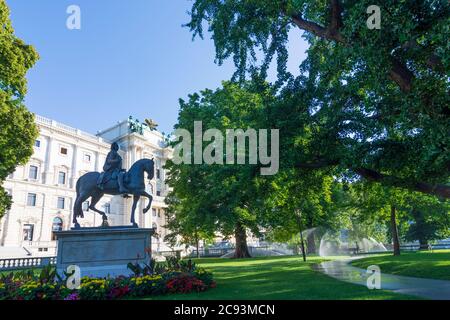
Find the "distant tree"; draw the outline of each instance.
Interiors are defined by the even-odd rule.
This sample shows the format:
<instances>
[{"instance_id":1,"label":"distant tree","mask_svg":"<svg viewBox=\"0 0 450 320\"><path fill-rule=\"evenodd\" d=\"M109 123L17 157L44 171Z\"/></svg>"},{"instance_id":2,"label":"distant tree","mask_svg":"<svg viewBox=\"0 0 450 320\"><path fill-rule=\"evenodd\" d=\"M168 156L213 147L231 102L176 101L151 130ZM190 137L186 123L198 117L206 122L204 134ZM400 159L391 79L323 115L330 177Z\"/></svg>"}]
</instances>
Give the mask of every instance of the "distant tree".
<instances>
[{"instance_id":1,"label":"distant tree","mask_svg":"<svg viewBox=\"0 0 450 320\"><path fill-rule=\"evenodd\" d=\"M404 237L408 241L419 241L420 249L428 249L428 245L430 241L444 239L450 236L450 209L448 201L440 201L433 197L425 196L421 194L414 193L412 194L408 194L405 203L407 207L408 213L406 221L409 225Z\"/></svg>"},{"instance_id":2,"label":"distant tree","mask_svg":"<svg viewBox=\"0 0 450 320\"><path fill-rule=\"evenodd\" d=\"M10 207L11 203L11 199L2 186L6 177L15 170L16 166L25 163L33 153L33 147L34 141L38 133L34 120L33 114L28 111L23 103L24 97L26 93L26 73L35 63L38 59L38 55L32 46L26 44L20 39L15 36L9 16L9 10L4 0L0 0L0 119L0 218Z\"/></svg>"},{"instance_id":3,"label":"distant tree","mask_svg":"<svg viewBox=\"0 0 450 320\"><path fill-rule=\"evenodd\" d=\"M367 27L367 8L375 3L369 0L355 1L331 0L231 0L227 1L195 0L190 14L191 20L187 25L194 35L205 36L204 27L208 28L216 48L216 60L220 65L226 58L232 58L236 66L235 79L243 79L248 75L258 74L265 77L272 60L276 59L278 75L277 85L283 89L278 96L284 107L278 114L281 124L293 129L300 143L292 150L292 166L305 171L336 167L343 174L357 176L391 187L398 187L450 199L449 173L450 153L450 141L448 133L449 77L450 57L448 43L450 4L447 0L429 1L403 1L385 0L375 2L381 8L381 30L372 30ZM300 66L300 76L294 77L287 70L289 35L290 30L298 30L308 42L307 58Z\"/></svg>"},{"instance_id":4,"label":"distant tree","mask_svg":"<svg viewBox=\"0 0 450 320\"><path fill-rule=\"evenodd\" d=\"M210 240L214 238L215 234L214 219L208 212L205 207L198 206L194 199L191 201L184 201L183 193L179 188L177 193L172 192L167 196L165 200L168 205L167 223L164 227L170 232L163 239L173 246L180 244L195 246L197 251L197 257L200 257L199 244L201 240ZM180 184L176 184L177 188L181 185ZM181 198L182 200L178 199L177 196Z\"/></svg>"},{"instance_id":5,"label":"distant tree","mask_svg":"<svg viewBox=\"0 0 450 320\"><path fill-rule=\"evenodd\" d=\"M403 189L383 187L382 185L358 182L350 185L349 192L349 204L355 211L356 220L363 226L372 225L375 221L377 224L384 223L388 226L387 231L388 238L392 239L395 255L400 255L400 240L413 241L417 240L421 243L422 247L427 247L429 240L441 239L449 236L450 224L449 204L448 200L442 200L435 197L418 192L410 192Z\"/></svg>"},{"instance_id":6,"label":"distant tree","mask_svg":"<svg viewBox=\"0 0 450 320\"><path fill-rule=\"evenodd\" d=\"M308 254L317 253L316 240L316 235L320 233L319 230L333 230L339 227L339 218L336 195L336 183L331 175L325 172L316 171L310 172L300 172L292 170L284 170L268 181L269 188L266 188L264 205L266 213L264 217L264 221L270 221L266 227L267 237L271 240L279 242L299 243L301 229L303 232L306 251Z\"/></svg>"},{"instance_id":7,"label":"distant tree","mask_svg":"<svg viewBox=\"0 0 450 320\"><path fill-rule=\"evenodd\" d=\"M405 215L408 210L405 205L405 201L407 193L402 189L385 187L381 185L369 183L365 182L366 183L355 183L351 186L352 198L352 206L360 213L360 222L371 221L384 221L389 227L389 235L392 240L393 250L394 255L400 255L400 242L401 236L399 232L399 220Z\"/></svg>"}]
</instances>

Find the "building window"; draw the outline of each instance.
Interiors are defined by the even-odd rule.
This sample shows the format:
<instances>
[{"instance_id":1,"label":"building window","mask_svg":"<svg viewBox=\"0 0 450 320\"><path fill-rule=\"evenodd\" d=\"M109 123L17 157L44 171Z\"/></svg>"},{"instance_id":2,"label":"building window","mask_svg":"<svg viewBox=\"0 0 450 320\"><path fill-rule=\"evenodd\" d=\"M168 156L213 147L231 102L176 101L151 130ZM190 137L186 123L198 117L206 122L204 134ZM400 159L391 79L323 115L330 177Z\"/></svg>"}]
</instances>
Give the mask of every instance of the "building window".
<instances>
[{"instance_id":1,"label":"building window","mask_svg":"<svg viewBox=\"0 0 450 320\"><path fill-rule=\"evenodd\" d=\"M161 210L159 208L157 212L158 217L161 217L161 213L160 215Z\"/></svg>"},{"instance_id":2,"label":"building window","mask_svg":"<svg viewBox=\"0 0 450 320\"><path fill-rule=\"evenodd\" d=\"M24 224L23 229L23 240L26 241L33 241L34 225L32 224Z\"/></svg>"},{"instance_id":3,"label":"building window","mask_svg":"<svg viewBox=\"0 0 450 320\"><path fill-rule=\"evenodd\" d=\"M57 204L57 208L60 209L64 209L65 207L65 198L63 197L58 197Z\"/></svg>"},{"instance_id":4,"label":"building window","mask_svg":"<svg viewBox=\"0 0 450 320\"><path fill-rule=\"evenodd\" d=\"M60 147L60 154L65 155L69 154L68 153L68 149L65 147Z\"/></svg>"},{"instance_id":5,"label":"building window","mask_svg":"<svg viewBox=\"0 0 450 320\"><path fill-rule=\"evenodd\" d=\"M160 179L161 175L160 169L156 169L156 175L157 179Z\"/></svg>"},{"instance_id":6,"label":"building window","mask_svg":"<svg viewBox=\"0 0 450 320\"><path fill-rule=\"evenodd\" d=\"M156 194L157 196L161 196L161 191L157 191Z\"/></svg>"},{"instance_id":7,"label":"building window","mask_svg":"<svg viewBox=\"0 0 450 320\"><path fill-rule=\"evenodd\" d=\"M156 229L155 230L156 233L157 230L157 224L156 223L152 223L152 228Z\"/></svg>"},{"instance_id":8,"label":"building window","mask_svg":"<svg viewBox=\"0 0 450 320\"><path fill-rule=\"evenodd\" d=\"M60 171L58 175L58 184L63 185L67 184L66 183L66 173L61 171Z\"/></svg>"},{"instance_id":9,"label":"building window","mask_svg":"<svg viewBox=\"0 0 450 320\"><path fill-rule=\"evenodd\" d=\"M104 206L104 211L106 214L110 214L110 203L106 203Z\"/></svg>"},{"instance_id":10,"label":"building window","mask_svg":"<svg viewBox=\"0 0 450 320\"><path fill-rule=\"evenodd\" d=\"M30 165L29 170L29 177L30 179L37 180L38 174L38 167L33 165Z\"/></svg>"},{"instance_id":11,"label":"building window","mask_svg":"<svg viewBox=\"0 0 450 320\"><path fill-rule=\"evenodd\" d=\"M34 193L28 193L27 198L27 205L30 206L36 206L36 201L37 195Z\"/></svg>"},{"instance_id":12,"label":"building window","mask_svg":"<svg viewBox=\"0 0 450 320\"><path fill-rule=\"evenodd\" d=\"M91 155L87 153L85 153L84 156L84 160L85 162L89 162L90 164L91 160Z\"/></svg>"},{"instance_id":13,"label":"building window","mask_svg":"<svg viewBox=\"0 0 450 320\"><path fill-rule=\"evenodd\" d=\"M41 144L41 141L39 140L35 140L34 146L37 148L40 148Z\"/></svg>"},{"instance_id":14,"label":"building window","mask_svg":"<svg viewBox=\"0 0 450 320\"><path fill-rule=\"evenodd\" d=\"M52 227L52 241L54 241L56 240L56 236L55 232L62 231L63 229L63 222L61 218L57 217L56 216L53 220Z\"/></svg>"},{"instance_id":15,"label":"building window","mask_svg":"<svg viewBox=\"0 0 450 320\"><path fill-rule=\"evenodd\" d=\"M89 201L86 201L82 203L82 210L84 211L88 211L89 209Z\"/></svg>"},{"instance_id":16,"label":"building window","mask_svg":"<svg viewBox=\"0 0 450 320\"><path fill-rule=\"evenodd\" d=\"M155 218L156 216L156 209L154 208L152 208L152 214Z\"/></svg>"}]
</instances>

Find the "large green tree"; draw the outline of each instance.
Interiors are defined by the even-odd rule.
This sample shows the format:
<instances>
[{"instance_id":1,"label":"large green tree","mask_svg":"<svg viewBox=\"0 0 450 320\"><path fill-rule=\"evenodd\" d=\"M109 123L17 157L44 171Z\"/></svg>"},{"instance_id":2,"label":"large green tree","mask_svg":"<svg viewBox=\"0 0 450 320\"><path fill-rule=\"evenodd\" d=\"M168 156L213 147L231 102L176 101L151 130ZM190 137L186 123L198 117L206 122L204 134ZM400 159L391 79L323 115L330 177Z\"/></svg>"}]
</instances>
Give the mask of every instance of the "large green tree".
<instances>
[{"instance_id":1,"label":"large green tree","mask_svg":"<svg viewBox=\"0 0 450 320\"><path fill-rule=\"evenodd\" d=\"M216 59L219 64L231 56L237 68L235 77L242 80L250 73L265 76L272 60L276 59L278 75L279 99L284 101L284 108L278 113L283 120L280 124L290 126L300 142L291 153L291 164L300 170L334 168L350 178L360 177L391 187L398 187L450 199L448 182L450 161L450 139L448 134L449 96L449 30L450 4L445 0L432 1L362 0L232 0L225 1L196 0L191 9L191 20L187 25L195 35L203 36L205 26L210 32L216 48ZM300 76L294 78L287 70L289 36L290 30L298 30L309 44L307 59L300 64ZM381 10L381 29L368 29L366 22L370 15L366 13L369 5L378 5Z\"/></svg>"},{"instance_id":2,"label":"large green tree","mask_svg":"<svg viewBox=\"0 0 450 320\"><path fill-rule=\"evenodd\" d=\"M179 164L169 161L166 165L169 177L167 181L172 188L167 200L172 220L171 224L177 226L183 235L193 231L196 225L201 227L201 231L207 234L214 232L220 233L223 237L234 236L236 243L235 257L240 258L249 256L247 245L247 231L250 230L257 235L265 223L264 216L265 212L262 195L264 191L261 184L260 165L248 163L250 147L245 150L245 164L237 164L238 147L234 149L235 164L225 164L228 155L225 146L225 139L220 141L215 138L210 141L202 141L202 152L215 143L224 148L212 152L217 158L223 160L223 164L194 164L194 153L188 154L192 164L183 163ZM251 83L240 85L226 81L221 89L214 90L205 90L198 94L190 95L187 101L180 100L180 109L178 122L174 128L187 130L195 138L194 121L202 121L203 133L208 129L218 129L225 138L227 129L268 128L267 122L269 118L267 112L273 102L274 96L270 88L262 83ZM180 140L175 140L173 146L177 145ZM194 141L191 140L192 150L194 150Z\"/></svg>"},{"instance_id":3,"label":"large green tree","mask_svg":"<svg viewBox=\"0 0 450 320\"><path fill-rule=\"evenodd\" d=\"M34 122L34 116L26 108L23 103L27 88L26 73L35 63L38 59L38 55L32 46L26 44L20 39L16 37L9 17L9 10L4 0L0 0L0 218L11 205L11 199L2 186L4 180L8 175L14 171L17 165L24 164L32 154L33 150L33 144L38 132Z\"/></svg>"}]
</instances>

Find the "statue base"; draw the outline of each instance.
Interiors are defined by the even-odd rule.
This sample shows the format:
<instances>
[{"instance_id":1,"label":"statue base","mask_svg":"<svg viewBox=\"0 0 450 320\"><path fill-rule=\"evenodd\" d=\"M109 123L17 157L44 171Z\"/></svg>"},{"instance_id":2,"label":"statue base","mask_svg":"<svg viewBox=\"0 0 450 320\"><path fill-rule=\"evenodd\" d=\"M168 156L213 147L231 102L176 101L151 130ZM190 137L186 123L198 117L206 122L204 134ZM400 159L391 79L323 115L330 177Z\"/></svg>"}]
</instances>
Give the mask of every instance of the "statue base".
<instances>
[{"instance_id":1,"label":"statue base","mask_svg":"<svg viewBox=\"0 0 450 320\"><path fill-rule=\"evenodd\" d=\"M127 267L127 263L149 263L151 256L151 238L154 233L154 229L148 228L140 228L123 226L119 227L79 228L66 231L55 232L57 237L57 262L56 266L58 274L63 275L69 265L75 265L79 267L81 272L81 276L98 277L105 277L109 276L114 277L121 275L127 276L133 274Z\"/></svg>"}]
</instances>

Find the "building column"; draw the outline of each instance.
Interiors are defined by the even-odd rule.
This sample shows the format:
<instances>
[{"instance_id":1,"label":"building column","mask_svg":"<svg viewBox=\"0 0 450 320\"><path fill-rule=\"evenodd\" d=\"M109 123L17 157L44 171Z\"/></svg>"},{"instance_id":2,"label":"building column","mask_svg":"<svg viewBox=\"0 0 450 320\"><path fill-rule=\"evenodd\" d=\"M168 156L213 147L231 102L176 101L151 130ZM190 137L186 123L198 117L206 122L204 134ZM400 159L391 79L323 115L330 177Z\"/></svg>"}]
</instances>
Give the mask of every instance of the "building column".
<instances>
[{"instance_id":1,"label":"building column","mask_svg":"<svg viewBox=\"0 0 450 320\"><path fill-rule=\"evenodd\" d=\"M54 147L53 148L54 140L52 137L48 137L47 142L47 146L45 162L44 183L47 184L53 184L53 159L52 154Z\"/></svg>"},{"instance_id":2,"label":"building column","mask_svg":"<svg viewBox=\"0 0 450 320\"><path fill-rule=\"evenodd\" d=\"M131 145L130 146L131 152L130 167L137 161L137 146L133 144Z\"/></svg>"},{"instance_id":3,"label":"building column","mask_svg":"<svg viewBox=\"0 0 450 320\"><path fill-rule=\"evenodd\" d=\"M73 145L73 152L72 165L71 182L70 184L72 188L75 188L76 182L76 181L78 178L78 147L77 145Z\"/></svg>"},{"instance_id":4,"label":"building column","mask_svg":"<svg viewBox=\"0 0 450 320\"><path fill-rule=\"evenodd\" d=\"M100 154L98 151L94 153L95 157L95 171L100 172L103 170L100 170L99 165L99 160Z\"/></svg>"}]
</instances>

